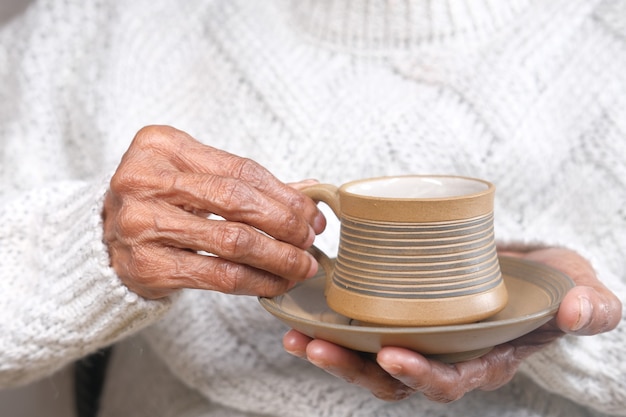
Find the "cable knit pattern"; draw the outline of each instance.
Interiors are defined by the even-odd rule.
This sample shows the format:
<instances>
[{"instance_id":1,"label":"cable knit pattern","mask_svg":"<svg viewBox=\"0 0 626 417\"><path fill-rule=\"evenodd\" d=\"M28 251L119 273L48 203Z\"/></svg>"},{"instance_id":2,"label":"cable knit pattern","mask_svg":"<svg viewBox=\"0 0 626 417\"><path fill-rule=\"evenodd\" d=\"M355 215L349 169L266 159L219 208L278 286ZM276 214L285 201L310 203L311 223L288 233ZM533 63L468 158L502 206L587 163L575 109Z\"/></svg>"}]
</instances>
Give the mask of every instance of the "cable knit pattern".
<instances>
[{"instance_id":1,"label":"cable knit pattern","mask_svg":"<svg viewBox=\"0 0 626 417\"><path fill-rule=\"evenodd\" d=\"M412 173L443 173L482 177L496 183L496 236L506 245L566 245L590 258L603 281L626 303L626 79L626 1L618 0L409 1L359 0L133 0L38 0L21 16L0 30L0 127L0 381L0 386L11 386L42 377L88 351L124 338L114 356L101 415L213 417L266 415L292 417L327 416L551 416L626 415L626 365L622 358L626 327L595 337L565 337L528 359L512 382L496 392L473 392L451 405L436 404L417 396L399 403L386 403L283 352L280 341L286 328L261 308L255 298L186 290L173 300L152 303L132 295L111 271L102 237L100 213L107 180L136 131L145 124L171 124L210 144L257 160L286 182L311 177L337 184L360 177ZM331 215L329 227L317 243L332 252L338 227Z\"/></svg>"}]
</instances>

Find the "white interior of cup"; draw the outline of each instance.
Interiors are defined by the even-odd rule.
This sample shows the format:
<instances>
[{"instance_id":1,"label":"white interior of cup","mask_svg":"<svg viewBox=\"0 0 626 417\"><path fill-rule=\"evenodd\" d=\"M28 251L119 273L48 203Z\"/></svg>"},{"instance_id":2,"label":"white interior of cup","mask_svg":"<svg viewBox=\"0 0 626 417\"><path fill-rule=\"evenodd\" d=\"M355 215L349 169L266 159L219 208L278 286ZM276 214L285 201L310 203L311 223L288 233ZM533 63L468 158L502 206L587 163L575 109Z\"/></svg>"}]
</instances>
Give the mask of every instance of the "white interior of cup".
<instances>
[{"instance_id":1,"label":"white interior of cup","mask_svg":"<svg viewBox=\"0 0 626 417\"><path fill-rule=\"evenodd\" d=\"M386 198L415 199L416 198L446 198L470 195L482 192L488 189L488 184L481 181L459 177L432 177L409 176L405 177L393 177L379 178L361 181L351 184L346 187L347 192L354 194L373 197Z\"/></svg>"}]
</instances>

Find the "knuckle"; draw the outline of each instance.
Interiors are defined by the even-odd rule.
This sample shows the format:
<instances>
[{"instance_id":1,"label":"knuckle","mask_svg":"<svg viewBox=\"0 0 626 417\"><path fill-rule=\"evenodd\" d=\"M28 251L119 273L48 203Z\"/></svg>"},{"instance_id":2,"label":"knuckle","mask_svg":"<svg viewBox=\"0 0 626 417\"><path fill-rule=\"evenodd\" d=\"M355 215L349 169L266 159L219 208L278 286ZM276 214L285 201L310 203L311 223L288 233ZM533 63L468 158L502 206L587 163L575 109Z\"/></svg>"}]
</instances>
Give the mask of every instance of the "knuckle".
<instances>
[{"instance_id":1,"label":"knuckle","mask_svg":"<svg viewBox=\"0 0 626 417\"><path fill-rule=\"evenodd\" d=\"M143 169L141 165L137 165L132 163L122 163L111 179L110 186L111 191L117 194L124 194L147 188L152 182L150 179L152 176L150 172Z\"/></svg>"},{"instance_id":2,"label":"knuckle","mask_svg":"<svg viewBox=\"0 0 626 417\"><path fill-rule=\"evenodd\" d=\"M285 264L289 271L293 271L299 276L296 278L305 279L309 269L309 265L302 261L303 257L300 251L294 248L289 250L287 255L284 260Z\"/></svg>"},{"instance_id":3,"label":"knuckle","mask_svg":"<svg viewBox=\"0 0 626 417\"><path fill-rule=\"evenodd\" d=\"M146 222L144 219L143 213L132 205L128 204L123 204L119 209L116 217L116 221L118 233L126 239L126 240L135 238L141 235L142 231L146 229Z\"/></svg>"},{"instance_id":4,"label":"knuckle","mask_svg":"<svg viewBox=\"0 0 626 417\"><path fill-rule=\"evenodd\" d=\"M254 242L254 238L248 229L242 225L234 224L226 224L221 227L219 234L218 241L220 249L220 255L228 259L239 259L247 253Z\"/></svg>"},{"instance_id":5,"label":"knuckle","mask_svg":"<svg viewBox=\"0 0 626 417\"><path fill-rule=\"evenodd\" d=\"M309 228L303 220L293 211L289 211L285 216L281 222L281 234L284 240L302 248L303 248L309 237Z\"/></svg>"},{"instance_id":6,"label":"knuckle","mask_svg":"<svg viewBox=\"0 0 626 417\"><path fill-rule=\"evenodd\" d=\"M154 125L149 125L143 127L137 131L133 140L133 144L138 146L142 146L146 144L150 143L160 136L160 130Z\"/></svg>"},{"instance_id":7,"label":"knuckle","mask_svg":"<svg viewBox=\"0 0 626 417\"><path fill-rule=\"evenodd\" d=\"M133 144L142 148L151 148L156 146L160 146L164 143L169 142L180 133L173 127L162 125L148 125L141 128L136 134L133 140Z\"/></svg>"},{"instance_id":8,"label":"knuckle","mask_svg":"<svg viewBox=\"0 0 626 417\"><path fill-rule=\"evenodd\" d=\"M266 297L272 297L283 293L287 286L287 282L271 274L261 271L252 270L244 265L230 262L224 262L218 274L219 278L217 285L220 291L230 294L245 294Z\"/></svg>"},{"instance_id":9,"label":"knuckle","mask_svg":"<svg viewBox=\"0 0 626 417\"><path fill-rule=\"evenodd\" d=\"M169 162L162 162L170 155L176 155L180 153L180 147L187 142L188 135L170 126L149 125L142 128L137 132L129 148L124 155L118 168L111 180L110 186L112 190L122 192L137 189L143 189L149 186L157 186L164 180L156 168L165 164L169 166ZM166 177L165 181L172 181Z\"/></svg>"},{"instance_id":10,"label":"knuckle","mask_svg":"<svg viewBox=\"0 0 626 417\"><path fill-rule=\"evenodd\" d=\"M244 158L236 156L233 156L232 168L235 178L244 179L252 183L259 184L263 182L266 173L264 169L257 163L253 160L249 158Z\"/></svg>"},{"instance_id":11,"label":"knuckle","mask_svg":"<svg viewBox=\"0 0 626 417\"><path fill-rule=\"evenodd\" d=\"M131 248L131 256L127 266L127 270L134 283L143 287L150 287L154 284L156 272L158 276L158 270L161 269L157 267L152 256L150 256L150 252L144 245Z\"/></svg>"},{"instance_id":12,"label":"knuckle","mask_svg":"<svg viewBox=\"0 0 626 417\"><path fill-rule=\"evenodd\" d=\"M297 213L302 213L305 217L313 219L318 213L318 208L316 204L308 197L303 194L297 193L292 197L289 202L290 207Z\"/></svg>"},{"instance_id":13,"label":"knuckle","mask_svg":"<svg viewBox=\"0 0 626 417\"><path fill-rule=\"evenodd\" d=\"M120 166L111 179L110 183L110 187L111 191L117 194L122 192L127 189L127 185L135 182L134 173L129 173L128 170L124 169L124 166Z\"/></svg>"},{"instance_id":14,"label":"knuckle","mask_svg":"<svg viewBox=\"0 0 626 417\"><path fill-rule=\"evenodd\" d=\"M283 253L282 260L283 267L286 272L290 275L298 274L301 272L302 266L300 251L293 247L287 247Z\"/></svg>"},{"instance_id":15,"label":"knuckle","mask_svg":"<svg viewBox=\"0 0 626 417\"><path fill-rule=\"evenodd\" d=\"M235 209L241 209L252 197L249 187L243 182L235 180L221 179L206 187L209 189L213 188L211 199L223 209L227 211L231 211Z\"/></svg>"},{"instance_id":16,"label":"knuckle","mask_svg":"<svg viewBox=\"0 0 626 417\"><path fill-rule=\"evenodd\" d=\"M312 206L311 200L307 197L300 193L296 193L290 198L289 205L295 210L299 212L305 211Z\"/></svg>"},{"instance_id":17,"label":"knuckle","mask_svg":"<svg viewBox=\"0 0 626 417\"><path fill-rule=\"evenodd\" d=\"M286 231L291 235L295 233L303 234L302 233L303 228L307 232L303 235L305 240L308 235L308 230L304 228L300 218L294 211L290 211L286 216L283 222L283 226Z\"/></svg>"},{"instance_id":18,"label":"knuckle","mask_svg":"<svg viewBox=\"0 0 626 417\"><path fill-rule=\"evenodd\" d=\"M245 270L241 265L230 262L222 262L218 269L216 278L217 280L217 287L219 291L229 294L238 294L243 291L246 274Z\"/></svg>"}]
</instances>

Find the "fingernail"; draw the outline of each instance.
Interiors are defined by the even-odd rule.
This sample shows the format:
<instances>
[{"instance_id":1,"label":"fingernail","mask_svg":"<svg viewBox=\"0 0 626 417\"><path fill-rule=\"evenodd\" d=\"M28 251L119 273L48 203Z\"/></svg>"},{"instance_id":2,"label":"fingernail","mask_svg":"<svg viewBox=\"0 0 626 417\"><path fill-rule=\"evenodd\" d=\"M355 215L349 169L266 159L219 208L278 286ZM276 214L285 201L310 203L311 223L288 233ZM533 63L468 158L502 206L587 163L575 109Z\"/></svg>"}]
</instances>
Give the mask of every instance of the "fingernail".
<instances>
[{"instance_id":1,"label":"fingernail","mask_svg":"<svg viewBox=\"0 0 626 417\"><path fill-rule=\"evenodd\" d=\"M401 374L402 370L403 369L401 365L397 364L389 364L379 363L382 368L388 373L393 376Z\"/></svg>"},{"instance_id":2,"label":"fingernail","mask_svg":"<svg viewBox=\"0 0 626 417\"><path fill-rule=\"evenodd\" d=\"M302 359L306 359L306 353L304 352L293 350L291 350L285 349L285 351L295 357Z\"/></svg>"},{"instance_id":3,"label":"fingernail","mask_svg":"<svg viewBox=\"0 0 626 417\"><path fill-rule=\"evenodd\" d=\"M387 352L379 352L376 358L377 362L385 371L391 375L399 375L402 371L402 366L395 360L395 356L391 355Z\"/></svg>"},{"instance_id":4,"label":"fingernail","mask_svg":"<svg viewBox=\"0 0 626 417\"><path fill-rule=\"evenodd\" d=\"M313 226L314 232L319 233L323 231L326 226L326 220L323 214L319 209L315 218L314 217Z\"/></svg>"},{"instance_id":5,"label":"fingernail","mask_svg":"<svg viewBox=\"0 0 626 417\"><path fill-rule=\"evenodd\" d=\"M593 306L590 300L586 297L579 297L579 312L578 319L572 327L571 331L578 331L587 326L591 322L593 313Z\"/></svg>"}]
</instances>

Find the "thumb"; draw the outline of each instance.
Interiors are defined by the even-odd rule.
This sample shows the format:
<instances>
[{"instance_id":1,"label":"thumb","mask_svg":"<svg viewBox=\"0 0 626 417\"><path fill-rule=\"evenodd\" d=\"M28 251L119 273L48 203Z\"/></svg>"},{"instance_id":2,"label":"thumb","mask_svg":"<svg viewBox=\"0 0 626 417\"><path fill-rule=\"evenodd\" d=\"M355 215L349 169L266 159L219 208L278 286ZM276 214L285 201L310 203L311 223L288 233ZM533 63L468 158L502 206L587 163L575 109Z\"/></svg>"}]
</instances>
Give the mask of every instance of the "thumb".
<instances>
[{"instance_id":1,"label":"thumb","mask_svg":"<svg viewBox=\"0 0 626 417\"><path fill-rule=\"evenodd\" d=\"M557 325L563 331L567 333L581 335L593 335L609 331L615 328L621 319L622 313L622 306L620 301L611 293L607 291L602 291L602 288L586 286L578 286L570 290L563 299L556 318Z\"/></svg>"}]
</instances>

